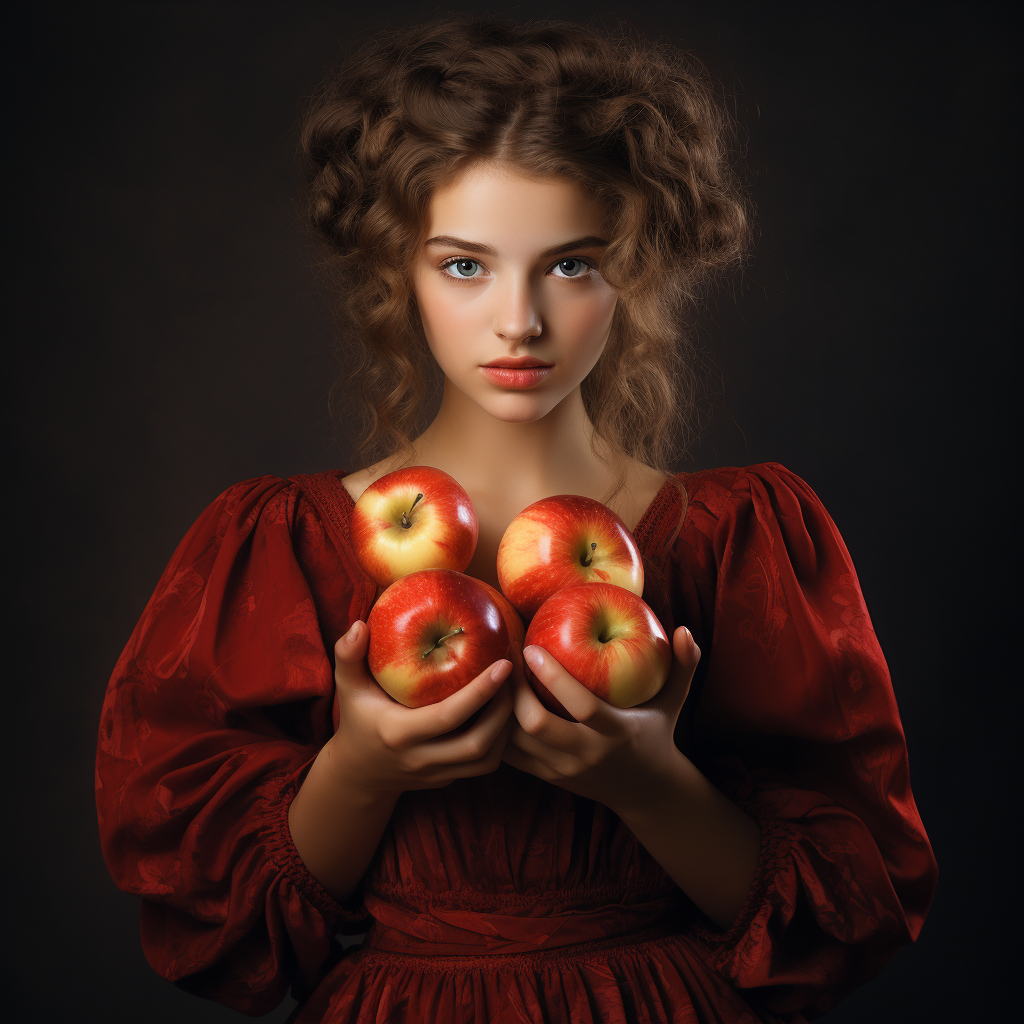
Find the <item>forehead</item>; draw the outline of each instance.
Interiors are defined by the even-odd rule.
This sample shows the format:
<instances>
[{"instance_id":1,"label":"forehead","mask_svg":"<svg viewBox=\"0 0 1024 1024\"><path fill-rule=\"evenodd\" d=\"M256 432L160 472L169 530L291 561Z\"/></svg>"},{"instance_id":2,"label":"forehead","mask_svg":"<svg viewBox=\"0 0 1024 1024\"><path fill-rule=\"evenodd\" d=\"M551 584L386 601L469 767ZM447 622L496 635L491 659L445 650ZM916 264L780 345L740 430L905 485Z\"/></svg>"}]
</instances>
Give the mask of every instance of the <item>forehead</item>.
<instances>
[{"instance_id":1,"label":"forehead","mask_svg":"<svg viewBox=\"0 0 1024 1024\"><path fill-rule=\"evenodd\" d=\"M488 161L473 164L454 180L436 191L428 212L425 237L448 235L487 244L510 255L522 250L542 250L571 238L600 234L604 225L603 207L574 182L562 177L534 177L508 165Z\"/></svg>"}]
</instances>

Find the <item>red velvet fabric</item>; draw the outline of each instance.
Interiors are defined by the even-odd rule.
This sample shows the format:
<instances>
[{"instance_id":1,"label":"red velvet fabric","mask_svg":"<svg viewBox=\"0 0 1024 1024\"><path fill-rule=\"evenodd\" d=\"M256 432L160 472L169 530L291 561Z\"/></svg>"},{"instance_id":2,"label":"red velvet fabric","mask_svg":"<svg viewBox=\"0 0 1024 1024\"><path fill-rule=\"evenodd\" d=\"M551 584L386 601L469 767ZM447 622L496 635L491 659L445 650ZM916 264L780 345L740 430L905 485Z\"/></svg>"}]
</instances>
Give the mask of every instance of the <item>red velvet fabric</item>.
<instances>
[{"instance_id":1,"label":"red velvet fabric","mask_svg":"<svg viewBox=\"0 0 1024 1024\"><path fill-rule=\"evenodd\" d=\"M820 1015L918 935L933 894L938 870L911 793L905 744L893 691L848 552L832 520L807 484L777 463L680 475L690 497L684 523L677 491L667 483L634 531L646 563L646 597L669 633L680 623L689 627L704 654L676 733L677 744L722 790L760 822L763 837L758 871L742 914L728 933L718 933L610 810L503 764L496 773L402 796L362 885L340 906L305 868L289 836L287 806L331 729L334 642L357 617L365 619L376 593L345 540L351 503L337 472L295 482L263 477L232 486L206 510L175 552L113 673L102 710L95 784L103 853L116 884L142 897L142 944L151 966L179 986L252 1015L267 1013L291 990L303 1003L294 1020L316 1022L654 1022L799 1021ZM342 953L335 935L365 932L365 942Z\"/></svg>"}]
</instances>

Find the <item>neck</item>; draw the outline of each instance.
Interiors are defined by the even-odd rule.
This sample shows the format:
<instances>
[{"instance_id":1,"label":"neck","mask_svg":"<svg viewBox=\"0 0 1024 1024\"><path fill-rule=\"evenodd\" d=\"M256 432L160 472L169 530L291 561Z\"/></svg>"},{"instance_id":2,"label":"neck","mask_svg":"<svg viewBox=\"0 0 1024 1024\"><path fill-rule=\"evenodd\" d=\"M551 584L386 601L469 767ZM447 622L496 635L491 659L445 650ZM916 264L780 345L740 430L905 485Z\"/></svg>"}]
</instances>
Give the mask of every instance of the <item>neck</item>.
<instances>
[{"instance_id":1,"label":"neck","mask_svg":"<svg viewBox=\"0 0 1024 1024\"><path fill-rule=\"evenodd\" d=\"M418 462L439 468L457 478L467 489L499 494L513 486L519 495L544 495L557 492L593 494L596 480L601 491L610 486L616 476L617 462L604 463L593 451L594 428L585 410L579 386L541 419L530 422L508 422L493 417L446 380L441 406L435 420L414 443ZM607 447L598 439L599 452L607 453Z\"/></svg>"}]
</instances>

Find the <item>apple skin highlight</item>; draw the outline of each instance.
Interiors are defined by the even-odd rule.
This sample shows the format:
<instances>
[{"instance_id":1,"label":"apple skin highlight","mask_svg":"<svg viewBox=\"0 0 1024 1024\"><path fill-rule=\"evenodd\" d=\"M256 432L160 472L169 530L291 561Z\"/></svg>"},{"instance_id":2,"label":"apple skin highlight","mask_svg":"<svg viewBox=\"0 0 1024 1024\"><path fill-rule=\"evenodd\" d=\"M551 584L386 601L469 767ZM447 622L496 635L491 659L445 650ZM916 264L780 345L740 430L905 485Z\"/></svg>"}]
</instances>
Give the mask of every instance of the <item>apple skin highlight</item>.
<instances>
[{"instance_id":1,"label":"apple skin highlight","mask_svg":"<svg viewBox=\"0 0 1024 1024\"><path fill-rule=\"evenodd\" d=\"M545 498L533 503L516 516L505 531L497 551L497 571L501 590L525 618L530 619L548 598L563 588L584 583L603 583L615 585L639 596L644 592L644 574L641 556L634 538L621 519L604 504L588 497L566 494Z\"/></svg>"},{"instance_id":2,"label":"apple skin highlight","mask_svg":"<svg viewBox=\"0 0 1024 1024\"><path fill-rule=\"evenodd\" d=\"M439 702L462 688L495 662L509 656L509 631L503 614L481 581L448 569L428 569L406 575L387 588L379 597L368 615L369 640L367 657L370 674L389 695L407 707L420 707Z\"/></svg>"},{"instance_id":3,"label":"apple skin highlight","mask_svg":"<svg viewBox=\"0 0 1024 1024\"><path fill-rule=\"evenodd\" d=\"M484 581L473 579L481 585L499 608L508 631L510 641L507 656L512 662L515 669L525 677L525 671L526 667L523 654L525 643L525 625L519 613L503 594Z\"/></svg>"},{"instance_id":4,"label":"apple skin highlight","mask_svg":"<svg viewBox=\"0 0 1024 1024\"><path fill-rule=\"evenodd\" d=\"M476 548L479 532L478 519L469 496L451 475L432 467L413 466L385 475L367 487L356 502L351 516L350 535L353 547L364 570L380 586L386 587L409 573L428 568L442 568L462 572L468 567Z\"/></svg>"},{"instance_id":5,"label":"apple skin highlight","mask_svg":"<svg viewBox=\"0 0 1024 1024\"><path fill-rule=\"evenodd\" d=\"M561 590L546 601L533 618L526 632L524 647L534 644L544 649L574 678L601 699L618 708L629 708L643 703L655 696L664 685L671 667L672 653L667 634L652 610L641 598L623 588L608 584L590 583ZM542 703L551 711L571 721L572 716L527 666L527 679Z\"/></svg>"}]
</instances>

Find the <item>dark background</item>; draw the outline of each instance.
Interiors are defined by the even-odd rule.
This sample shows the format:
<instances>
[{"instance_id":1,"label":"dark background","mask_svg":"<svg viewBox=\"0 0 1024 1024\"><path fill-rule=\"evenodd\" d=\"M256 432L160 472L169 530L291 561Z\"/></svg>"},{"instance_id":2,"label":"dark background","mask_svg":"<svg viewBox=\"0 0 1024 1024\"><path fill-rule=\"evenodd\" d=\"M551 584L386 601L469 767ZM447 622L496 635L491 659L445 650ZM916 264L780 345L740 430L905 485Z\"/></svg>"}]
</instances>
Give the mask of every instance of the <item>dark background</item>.
<instances>
[{"instance_id":1,"label":"dark background","mask_svg":"<svg viewBox=\"0 0 1024 1024\"><path fill-rule=\"evenodd\" d=\"M355 32L477 6L302 3L41 5L8 36L14 52L8 127L17 179L6 194L17 232L8 280L14 305L7 394L16 442L10 508L20 623L11 646L29 656L8 686L13 905L16 1020L61 1021L88 1014L113 1022L234 1021L243 1017L180 992L147 967L138 940L138 900L115 889L100 857L92 785L98 716L108 676L173 548L204 507L229 484L251 476L350 468L344 424L337 441L326 411L331 330L294 200L301 178L295 156L298 106ZM1010 21L1003 8L975 4L908 7L750 4L557 4L491 8L502 14L630 21L698 53L731 94L748 142L743 169L758 209L759 238L751 265L709 308L701 338L714 370L703 439L683 469L778 460L808 480L832 514L852 553L892 675L909 745L914 792L942 870L936 898L920 939L828 1017L829 1023L993 1020L1011 969L1005 935L1019 888L1011 864L1008 751L1017 731L997 651L1011 615L993 594L1017 532L1006 494L1017 474L1008 459L1010 302L1020 294L1011 260L1018 182L1010 173ZM264 1019L283 1021L292 1001Z\"/></svg>"}]
</instances>

